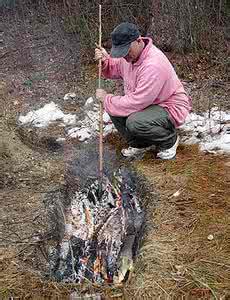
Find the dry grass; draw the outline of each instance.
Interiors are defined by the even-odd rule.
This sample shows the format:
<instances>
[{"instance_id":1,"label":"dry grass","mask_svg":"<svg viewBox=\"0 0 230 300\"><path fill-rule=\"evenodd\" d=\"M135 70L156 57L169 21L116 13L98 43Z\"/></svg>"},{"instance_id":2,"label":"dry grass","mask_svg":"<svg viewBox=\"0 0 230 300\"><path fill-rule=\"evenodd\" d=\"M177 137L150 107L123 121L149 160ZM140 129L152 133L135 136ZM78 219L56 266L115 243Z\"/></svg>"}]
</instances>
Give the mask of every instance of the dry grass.
<instances>
[{"instance_id":1,"label":"dry grass","mask_svg":"<svg viewBox=\"0 0 230 300\"><path fill-rule=\"evenodd\" d=\"M143 161L136 163L137 169L144 174L157 189L160 195L160 200L156 209L149 211L149 217L155 226L149 228L136 267L135 275L131 285L127 287L128 298L133 293L136 299L215 299L227 299L230 295L230 220L229 213L230 209L229 194L230 175L228 171L230 161L229 157L205 155L199 152L196 146L184 146L179 149L177 160L170 162L154 162L150 157ZM209 234L213 234L213 240L208 239Z\"/></svg>"},{"instance_id":2,"label":"dry grass","mask_svg":"<svg viewBox=\"0 0 230 300\"><path fill-rule=\"evenodd\" d=\"M43 154L36 151L22 142L16 129L16 113L18 108L14 104L15 99L11 98L8 93L7 85L1 82L0 85L0 104L1 108L0 123L1 138L0 143L0 192L1 204L0 217L1 221L0 228L0 269L1 273L0 284L0 297L8 299L9 293L18 295L27 296L35 289L35 281L40 288L43 283L42 292L51 283L45 283L40 275L39 270L47 269L45 257L44 257L48 239L40 243L33 239L36 234L43 236L49 230L47 222L47 213L43 201L43 194L48 189L63 183L63 175L64 171L62 158L57 156L48 156L43 150Z\"/></svg>"}]
</instances>

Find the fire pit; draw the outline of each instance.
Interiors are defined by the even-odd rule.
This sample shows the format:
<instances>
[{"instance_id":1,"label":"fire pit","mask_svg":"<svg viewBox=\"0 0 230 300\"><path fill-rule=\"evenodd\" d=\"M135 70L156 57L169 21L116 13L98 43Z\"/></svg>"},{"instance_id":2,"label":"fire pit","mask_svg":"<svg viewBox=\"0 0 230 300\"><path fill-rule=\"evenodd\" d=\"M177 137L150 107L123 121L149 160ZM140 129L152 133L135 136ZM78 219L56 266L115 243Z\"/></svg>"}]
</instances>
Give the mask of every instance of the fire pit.
<instances>
[{"instance_id":1,"label":"fire pit","mask_svg":"<svg viewBox=\"0 0 230 300\"><path fill-rule=\"evenodd\" d=\"M51 276L59 281L67 282L82 283L86 280L97 284L112 283L114 284L123 282L129 277L142 235L145 214L141 206L137 186L137 175L126 166L122 165L118 167L119 163L116 157L115 151L107 147L104 154L105 159L108 163L102 181L98 180L97 171L98 153L95 151L96 147L94 144L89 144L79 149L67 149L66 154L67 173L66 176L67 193L64 197L66 201L57 201L55 210L60 215L56 217L57 222L61 223L61 228L58 241L57 246L51 249L49 257Z\"/></svg>"}]
</instances>

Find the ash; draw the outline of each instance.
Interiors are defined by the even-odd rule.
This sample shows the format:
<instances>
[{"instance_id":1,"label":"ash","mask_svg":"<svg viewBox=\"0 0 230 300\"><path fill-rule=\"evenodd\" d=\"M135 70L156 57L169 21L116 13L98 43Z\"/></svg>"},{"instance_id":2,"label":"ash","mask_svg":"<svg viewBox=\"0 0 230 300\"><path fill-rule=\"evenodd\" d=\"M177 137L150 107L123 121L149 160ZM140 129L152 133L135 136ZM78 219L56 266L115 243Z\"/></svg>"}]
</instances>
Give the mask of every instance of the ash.
<instances>
[{"instance_id":1,"label":"ash","mask_svg":"<svg viewBox=\"0 0 230 300\"><path fill-rule=\"evenodd\" d=\"M129 273L133 268L133 261L136 255L139 243L141 239L144 220L144 212L141 207L137 191L137 175L124 165L112 171L117 163L113 151L107 148L104 155L110 157L110 163L103 177L99 178L97 175L98 154L94 147L88 145L87 148L75 149L72 153L67 155L67 160L68 170L66 180L70 188L67 189L66 202L61 204L63 227L62 234L57 246L51 249L50 254L50 268L51 276L59 281L81 283L85 280L99 284L108 283L118 283L124 281L128 278Z\"/></svg>"}]
</instances>

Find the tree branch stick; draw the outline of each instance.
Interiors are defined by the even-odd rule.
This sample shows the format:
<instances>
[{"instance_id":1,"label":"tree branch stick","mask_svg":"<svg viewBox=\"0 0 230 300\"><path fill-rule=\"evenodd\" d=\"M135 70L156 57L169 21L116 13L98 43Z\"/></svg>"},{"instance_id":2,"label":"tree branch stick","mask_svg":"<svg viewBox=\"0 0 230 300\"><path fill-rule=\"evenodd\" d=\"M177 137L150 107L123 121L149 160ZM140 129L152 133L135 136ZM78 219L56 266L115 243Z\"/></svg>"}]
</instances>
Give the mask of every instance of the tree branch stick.
<instances>
[{"instance_id":1,"label":"tree branch stick","mask_svg":"<svg viewBox=\"0 0 230 300\"><path fill-rule=\"evenodd\" d=\"M99 133L100 131L99 136L100 136L99 141L99 174L102 180L103 174L103 104L100 98L100 110ZM99 5L99 47L101 47L101 38L102 34L101 21L101 5ZM101 88L101 78L102 62L100 58L99 62L98 87L99 88Z\"/></svg>"}]
</instances>

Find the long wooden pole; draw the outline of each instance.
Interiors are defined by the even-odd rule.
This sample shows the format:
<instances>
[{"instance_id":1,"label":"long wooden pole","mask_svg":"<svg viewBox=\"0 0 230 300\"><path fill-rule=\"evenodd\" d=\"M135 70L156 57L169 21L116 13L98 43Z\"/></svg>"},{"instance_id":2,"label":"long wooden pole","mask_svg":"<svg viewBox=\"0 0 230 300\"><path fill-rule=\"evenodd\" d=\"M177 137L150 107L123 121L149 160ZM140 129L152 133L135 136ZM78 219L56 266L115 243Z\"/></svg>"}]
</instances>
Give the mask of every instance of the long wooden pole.
<instances>
[{"instance_id":1,"label":"long wooden pole","mask_svg":"<svg viewBox=\"0 0 230 300\"><path fill-rule=\"evenodd\" d=\"M100 112L99 123L99 175L101 178L102 180L103 174L103 106L102 99L99 99ZM101 5L99 5L99 47L101 48L102 30L101 11ZM101 88L101 79L102 65L102 61L100 58L99 62L99 66L98 83L98 88Z\"/></svg>"}]
</instances>

